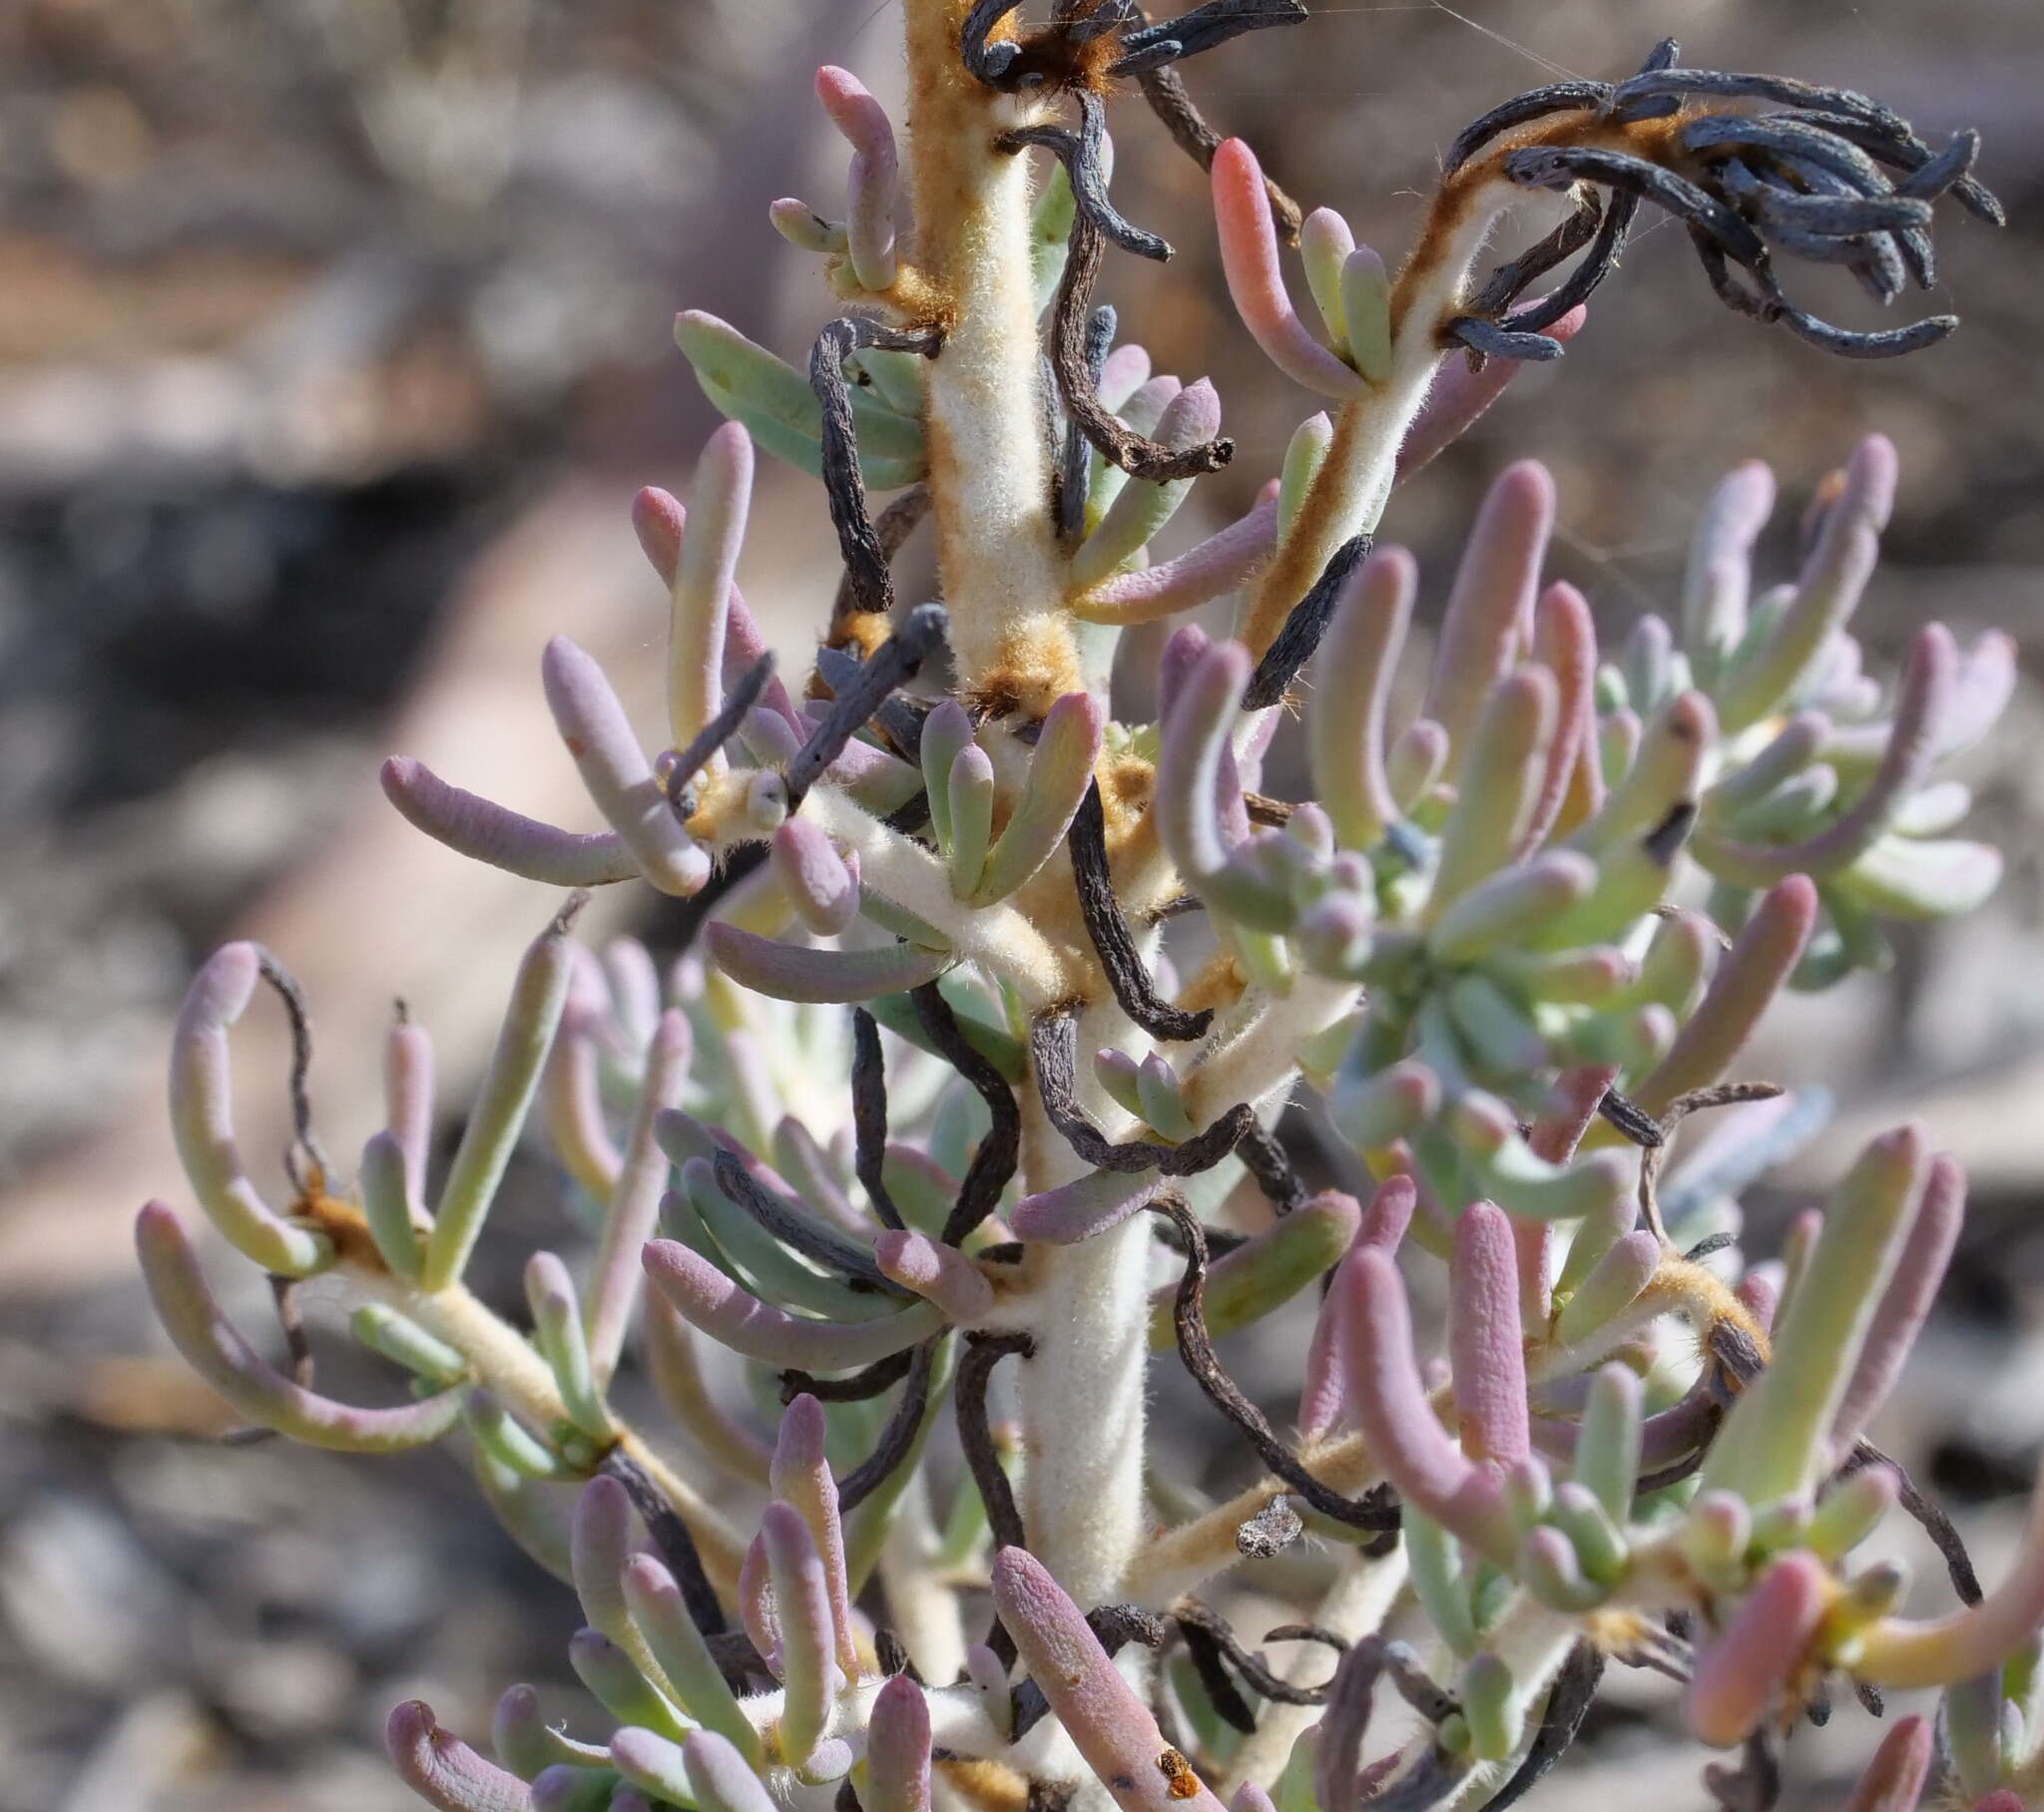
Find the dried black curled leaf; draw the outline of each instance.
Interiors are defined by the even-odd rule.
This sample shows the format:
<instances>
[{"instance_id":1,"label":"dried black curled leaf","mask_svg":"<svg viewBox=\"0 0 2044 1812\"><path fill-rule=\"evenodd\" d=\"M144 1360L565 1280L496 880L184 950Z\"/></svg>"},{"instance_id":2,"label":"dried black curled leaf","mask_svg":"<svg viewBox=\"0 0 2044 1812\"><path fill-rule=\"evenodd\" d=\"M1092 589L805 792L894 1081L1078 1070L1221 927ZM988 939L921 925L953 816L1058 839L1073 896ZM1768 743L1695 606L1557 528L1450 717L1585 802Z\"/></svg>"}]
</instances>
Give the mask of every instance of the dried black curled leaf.
<instances>
[{"instance_id":1,"label":"dried black curled leaf","mask_svg":"<svg viewBox=\"0 0 2044 1812\"><path fill-rule=\"evenodd\" d=\"M933 356L941 346L941 335L933 329L896 329L861 316L845 316L824 325L812 347L808 370L809 385L821 408L821 468L829 511L840 544L851 610L860 614L887 613L892 605L889 553L872 525L858 463L855 430L842 362L855 349L907 350Z\"/></svg>"},{"instance_id":2,"label":"dried black curled leaf","mask_svg":"<svg viewBox=\"0 0 2044 1812\"><path fill-rule=\"evenodd\" d=\"M664 787L671 806L680 817L687 818L697 809L693 782L701 770L736 732L759 700L774 671L775 656L768 650L744 674L713 717L700 729L669 767Z\"/></svg>"},{"instance_id":3,"label":"dried black curled leaf","mask_svg":"<svg viewBox=\"0 0 2044 1812\"><path fill-rule=\"evenodd\" d=\"M1278 1439L1261 1410L1248 1398L1220 1364L1205 1323L1203 1299L1208 1260L1203 1227L1181 1198L1164 1194L1146 1205L1175 1222L1189 1253L1173 1304L1174 1326L1182 1362L1209 1400L1243 1433L1267 1468L1312 1508L1347 1527L1378 1533L1397 1529L1400 1513L1381 1488L1352 1500L1323 1483Z\"/></svg>"},{"instance_id":4,"label":"dried black curled leaf","mask_svg":"<svg viewBox=\"0 0 2044 1812\"><path fill-rule=\"evenodd\" d=\"M919 1025L937 1053L955 1069L988 1108L991 1125L974 1151L940 1235L946 1244L959 1245L992 1213L1020 1161L1021 1116L1013 1091L994 1064L970 1042L937 985L930 982L910 992Z\"/></svg>"},{"instance_id":5,"label":"dried black curled leaf","mask_svg":"<svg viewBox=\"0 0 2044 1812\"><path fill-rule=\"evenodd\" d=\"M1133 226L1115 209L1108 192L1103 155L1106 137L1104 105L1098 96L1082 91L1077 98L1082 123L1077 134L1063 127L1039 126L1004 133L996 142L1002 150L1013 152L1032 146L1050 150L1065 167L1079 217L1091 222L1107 238L1136 255L1163 262L1172 257L1172 248L1162 237Z\"/></svg>"},{"instance_id":6,"label":"dried black curled leaf","mask_svg":"<svg viewBox=\"0 0 2044 1812\"><path fill-rule=\"evenodd\" d=\"M1316 580L1290 612L1252 674L1242 701L1244 709L1263 709L1280 702L1291 683L1316 651L1325 634L1342 591L1350 575L1371 550L1372 537L1360 533L1337 546ZM1560 351L1558 342L1542 339L1542 343Z\"/></svg>"},{"instance_id":7,"label":"dried black curled leaf","mask_svg":"<svg viewBox=\"0 0 2044 1812\"><path fill-rule=\"evenodd\" d=\"M1225 437L1185 449L1174 449L1136 433L1101 404L1087 360L1092 292L1104 253L1105 238L1099 226L1082 211L1074 220L1065 264L1053 309L1050 346L1053 374L1066 417L1109 462L1136 478L1158 483L1197 477L1229 464L1235 444Z\"/></svg>"},{"instance_id":8,"label":"dried black curled leaf","mask_svg":"<svg viewBox=\"0 0 2044 1812\"><path fill-rule=\"evenodd\" d=\"M1178 16L1123 33L1123 56L1109 68L1112 76L1132 76L1203 53L1250 31L1303 23L1308 11L1300 0L1210 0Z\"/></svg>"},{"instance_id":9,"label":"dried black curled leaf","mask_svg":"<svg viewBox=\"0 0 2044 1812\"><path fill-rule=\"evenodd\" d=\"M854 1171L876 1216L890 1229L902 1230L906 1225L884 1179L884 1162L888 1126L888 1109L883 1052L876 1022L864 1008L853 1009L853 1059L850 1079L854 1129Z\"/></svg>"},{"instance_id":10,"label":"dried black curled leaf","mask_svg":"<svg viewBox=\"0 0 2044 1812\"><path fill-rule=\"evenodd\" d=\"M763 1184L733 1150L720 1148L712 1161L718 1188L778 1243L840 1276L848 1288L908 1298L914 1294L884 1275L868 1249Z\"/></svg>"},{"instance_id":11,"label":"dried black curled leaf","mask_svg":"<svg viewBox=\"0 0 2044 1812\"><path fill-rule=\"evenodd\" d=\"M1510 315L1499 312L1533 274L1557 264L1569 226L1494 275L1470 312L1448 323L1447 333L1480 356L1553 357L1556 349L1539 332L1589 294L1616 264L1638 204L1651 201L1687 224L1715 292L1739 312L1783 325L1829 352L1852 357L1891 357L1935 343L1957 324L1953 316L1933 316L1902 328L1865 332L1826 323L1787 298L1775 269L1782 257L1844 265L1884 304L1911 279L1926 289L1936 278L1927 205L1947 191L1977 217L2000 225L2000 203L1970 175L1980 138L1967 129L1935 153L1890 109L1862 95L1775 76L1677 68L1675 43L1668 39L1635 77L1613 84L1571 80L1531 90L1492 109L1458 136L1442 163L1451 175L1495 139L1559 114L1589 115L1611 129L1610 143L1530 144L1505 149L1497 166L1509 180L1530 187L1597 186L1611 196L1602 226L1577 268L1553 293ZM1623 129L1696 100L1775 103L1776 112L1704 111L1658 137L1628 136ZM1731 263L1751 274L1745 284L1730 276Z\"/></svg>"},{"instance_id":12,"label":"dried black curled leaf","mask_svg":"<svg viewBox=\"0 0 2044 1812\"><path fill-rule=\"evenodd\" d=\"M1076 1089L1077 1043L1077 1010L1069 1007L1041 1013L1031 1024L1030 1039L1034 1076L1045 1113L1076 1153L1095 1168L1133 1174L1154 1168L1169 1176L1191 1175L1213 1167L1236 1148L1246 1130L1255 1123L1254 1110L1246 1103L1231 1108L1201 1133L1176 1145L1140 1139L1117 1143L1108 1139L1079 1105Z\"/></svg>"},{"instance_id":13,"label":"dried black curled leaf","mask_svg":"<svg viewBox=\"0 0 2044 1812\"><path fill-rule=\"evenodd\" d=\"M847 1516L913 1457L928 1409L936 1357L949 1333L948 1329L914 1347L903 1393L886 1425L882 1429L869 1456L837 1483L839 1513Z\"/></svg>"},{"instance_id":14,"label":"dried black curled leaf","mask_svg":"<svg viewBox=\"0 0 2044 1812\"><path fill-rule=\"evenodd\" d=\"M1097 779L1090 783L1066 836L1082 919L1115 999L1132 1021L1156 1039L1186 1041L1203 1037L1214 1019L1212 1009L1190 1012L1174 1007L1158 993L1153 979L1143 963L1117 897L1109 870L1104 809Z\"/></svg>"},{"instance_id":15,"label":"dried black curled leaf","mask_svg":"<svg viewBox=\"0 0 2044 1812\"><path fill-rule=\"evenodd\" d=\"M822 721L784 768L789 810L792 814L808 790L899 685L915 675L924 659L944 645L948 617L940 604L926 603L915 607L897 626L893 635L862 664L855 679L840 688Z\"/></svg>"}]
</instances>

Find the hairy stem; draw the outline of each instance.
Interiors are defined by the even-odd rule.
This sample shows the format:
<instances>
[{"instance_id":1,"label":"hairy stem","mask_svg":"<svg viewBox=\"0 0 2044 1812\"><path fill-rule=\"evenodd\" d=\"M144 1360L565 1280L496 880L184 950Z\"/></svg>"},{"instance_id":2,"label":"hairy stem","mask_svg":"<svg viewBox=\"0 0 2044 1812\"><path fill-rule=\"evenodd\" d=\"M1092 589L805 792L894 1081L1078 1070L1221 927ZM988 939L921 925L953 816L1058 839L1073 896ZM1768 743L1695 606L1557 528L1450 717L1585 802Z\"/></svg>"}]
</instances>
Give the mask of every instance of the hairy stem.
<instances>
[{"instance_id":1,"label":"hairy stem","mask_svg":"<svg viewBox=\"0 0 2044 1812\"><path fill-rule=\"evenodd\" d=\"M1143 1535L1143 1458L1151 1229L1148 1215L1137 1214L1106 1232L1072 1245L1033 1247L1033 1287L1029 1319L1037 1339L1035 1354L1019 1369L1020 1401L1026 1452L1023 1510L1030 1547L1083 1608L1112 1599ZM1088 1170L1045 1118L1033 1087L1024 1086L1024 1186L1032 1192L1075 1179ZM1080 1023L1082 1049L1091 1049L1127 1025L1110 1007L1090 1009ZM1126 1118L1096 1090L1089 1065L1080 1070L1081 1101L1095 1117L1110 1125Z\"/></svg>"},{"instance_id":2,"label":"hairy stem","mask_svg":"<svg viewBox=\"0 0 2044 1812\"><path fill-rule=\"evenodd\" d=\"M477 1381L534 1431L547 1432L568 1418L550 1369L523 1337L458 1283L433 1293L418 1291L383 1273L348 1265L344 1274L363 1294L395 1308L459 1350L475 1369ZM641 1467L691 1531L713 1584L726 1595L735 1588L746 1544L734 1528L638 1433L613 1415L618 1446Z\"/></svg>"},{"instance_id":3,"label":"hairy stem","mask_svg":"<svg viewBox=\"0 0 2044 1812\"><path fill-rule=\"evenodd\" d=\"M1263 655L1338 547L1353 535L1374 530L1392 486L1398 450L1425 398L1444 354L1439 328L1457 311L1470 266L1499 214L1524 204L1534 213L1551 212L1559 203L1509 187L1479 162L1440 186L1432 212L1392 290L1392 361L1383 382L1343 405L1335 418L1333 439L1288 533L1243 606L1236 634L1255 658Z\"/></svg>"},{"instance_id":4,"label":"hairy stem","mask_svg":"<svg viewBox=\"0 0 2044 1812\"><path fill-rule=\"evenodd\" d=\"M946 338L926 372L926 433L938 562L962 689L968 694L1039 716L1057 694L1079 688L1079 662L1063 604L1063 568L1050 515L1029 231L1030 184L1027 158L995 148L999 134L1034 122L1029 107L983 88L962 66L958 38L969 0L905 0L910 96L909 170L917 237L915 257Z\"/></svg>"}]
</instances>

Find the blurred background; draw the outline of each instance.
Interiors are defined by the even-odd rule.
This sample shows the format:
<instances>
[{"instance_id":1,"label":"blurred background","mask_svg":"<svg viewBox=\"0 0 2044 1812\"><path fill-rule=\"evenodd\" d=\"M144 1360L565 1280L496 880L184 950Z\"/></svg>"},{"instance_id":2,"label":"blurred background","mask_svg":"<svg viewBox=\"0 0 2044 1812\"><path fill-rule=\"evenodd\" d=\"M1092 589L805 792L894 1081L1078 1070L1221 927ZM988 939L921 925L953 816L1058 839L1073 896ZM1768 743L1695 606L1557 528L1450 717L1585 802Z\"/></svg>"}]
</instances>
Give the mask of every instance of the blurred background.
<instances>
[{"instance_id":1,"label":"blurred background","mask_svg":"<svg viewBox=\"0 0 2044 1812\"><path fill-rule=\"evenodd\" d=\"M664 611L626 522L637 484L684 486L712 416L668 335L675 308L707 307L794 357L829 310L815 267L768 229L765 204L789 193L837 211L842 156L808 92L818 62L846 63L884 96L898 88L895 0L14 0L0 8L0 1812L397 1812L376 1733L390 1702L421 1690L471 1735L508 1679L564 1680L570 1599L499 1538L447 1457L352 1462L280 1447L221 1448L225 1411L165 1353L134 1280L127 1222L145 1194L182 1195L157 1097L168 1019L194 962L225 935L261 937L304 979L320 1026L319 1113L342 1146L368 1126L375 1032L398 994L438 1037L451 1100L480 1065L514 956L554 902L425 843L380 798L376 760L397 751L541 816L586 817L536 684L543 639L569 632L629 682L651 676ZM1417 548L1433 606L1482 485L1509 458L1546 458L1561 488L1555 571L1584 585L1609 632L1672 599L1683 537L1706 485L1740 458L1772 459L1785 495L1769 554L1781 574L1801 500L1869 427L1899 443L1904 491L1861 625L1885 651L1926 615L2044 647L2044 392L2037 375L2044 37L2033 1L1416 0L1341 7L1189 66L1191 88L1218 128L1250 137L1278 181L1395 254L1446 140L1497 99L1560 74L1618 75L1672 31L1693 63L1783 71L1875 92L1933 137L1973 123L2014 226L1999 235L1954 213L1940 226L1941 294L1966 322L1945 346L1891 365L1846 365L1713 304L1679 231L1647 229L1562 365L1530 371L1479 428L1395 497L1386 530ZM1760 1206L1798 1206L1870 1126L1923 1112L1976 1177L1969 1231L1945 1309L1882 1436L1964 1513L1991 1576L2044 1433L2044 943L2040 943L2038 695L2028 686L1980 766L1978 824L2011 858L1998 900L1959 926L1901 943L1894 970L1790 1008L1758 1069L1837 1093L1839 1122ZM1162 369L1217 377L1240 452L1195 502L1215 521L1244 508L1305 408L1225 311L1202 180L1133 101L1115 112L1122 206L1180 247L1169 271L1114 262L1108 290ZM817 489L765 460L743 583L791 658L828 606L836 556ZM1666 1696L1630 1688L1596 1719L1575 1802L1656 1784L1699 1806L1695 1752L1658 1752ZM1834 1804L1869 1728L1855 1709L1797 1741L1790 1805ZM254 1151L281 1145L280 1033L262 1014L244 1040ZM548 1224L554 1180L535 1163L507 1214L528 1231ZM614 889L596 928L660 931L644 890ZM1221 1484L1244 1460L1220 1448L1188 1469Z\"/></svg>"}]
</instances>

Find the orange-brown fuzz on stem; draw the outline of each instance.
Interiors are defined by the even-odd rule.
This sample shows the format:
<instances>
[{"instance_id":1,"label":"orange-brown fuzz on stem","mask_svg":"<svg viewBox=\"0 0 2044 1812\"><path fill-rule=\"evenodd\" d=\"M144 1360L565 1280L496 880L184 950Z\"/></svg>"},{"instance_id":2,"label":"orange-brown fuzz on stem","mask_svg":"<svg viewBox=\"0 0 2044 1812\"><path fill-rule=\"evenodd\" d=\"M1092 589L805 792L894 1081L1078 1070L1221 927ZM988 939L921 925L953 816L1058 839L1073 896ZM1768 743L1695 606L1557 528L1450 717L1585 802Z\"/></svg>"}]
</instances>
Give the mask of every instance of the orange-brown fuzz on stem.
<instances>
[{"instance_id":1,"label":"orange-brown fuzz on stem","mask_svg":"<svg viewBox=\"0 0 2044 1812\"><path fill-rule=\"evenodd\" d=\"M1105 96L1116 88L1108 69L1124 52L1120 31L1113 31L1076 45L1058 27L1046 27L1023 38L1012 30L1013 13L993 37L1004 37L1021 45L1018 56L1009 72L1018 83L1023 76L1036 76L1042 81L1038 93L1083 91Z\"/></svg>"},{"instance_id":2,"label":"orange-brown fuzz on stem","mask_svg":"<svg viewBox=\"0 0 2044 1812\"><path fill-rule=\"evenodd\" d=\"M891 637L893 625L888 613L879 611L849 611L831 625L830 634L821 645L838 651L853 653L863 662ZM829 699L835 694L818 671L812 673L805 686L805 696L815 699Z\"/></svg>"},{"instance_id":3,"label":"orange-brown fuzz on stem","mask_svg":"<svg viewBox=\"0 0 2044 1812\"><path fill-rule=\"evenodd\" d=\"M1219 1011L1233 1004L1241 995L1246 983L1231 954L1224 950L1216 950L1183 986L1174 1004L1185 1011L1193 1013L1210 1007Z\"/></svg>"},{"instance_id":4,"label":"orange-brown fuzz on stem","mask_svg":"<svg viewBox=\"0 0 2044 1812\"><path fill-rule=\"evenodd\" d=\"M1155 771L1152 762L1132 753L1122 752L1103 756L1097 771L1101 789L1107 846L1112 861L1139 853L1133 846L1138 838L1155 839L1155 829L1149 810L1155 792Z\"/></svg>"},{"instance_id":5,"label":"orange-brown fuzz on stem","mask_svg":"<svg viewBox=\"0 0 2044 1812\"><path fill-rule=\"evenodd\" d=\"M972 682L966 704L978 717L993 718L1019 713L1040 720L1061 695L1085 689L1084 679L1069 622L1061 618L1035 617L1012 627L1003 634L996 666Z\"/></svg>"},{"instance_id":6,"label":"orange-brown fuzz on stem","mask_svg":"<svg viewBox=\"0 0 2044 1812\"><path fill-rule=\"evenodd\" d=\"M369 1233L364 1214L355 1203L332 1195L325 1191L323 1174L315 1167L308 1173L305 1185L291 1205L287 1218L311 1222L331 1240L338 1261L378 1275L386 1274L388 1268Z\"/></svg>"},{"instance_id":7,"label":"orange-brown fuzz on stem","mask_svg":"<svg viewBox=\"0 0 2044 1812\"><path fill-rule=\"evenodd\" d=\"M1317 550L1325 542L1336 538L1328 519L1346 517L1350 505L1340 479L1355 463L1350 449L1365 427L1362 410L1352 402L1336 412L1333 436L1289 530L1257 580L1253 607L1244 622L1240 638L1252 658L1260 660L1276 640L1290 613L1319 577Z\"/></svg>"},{"instance_id":8,"label":"orange-brown fuzz on stem","mask_svg":"<svg viewBox=\"0 0 2044 1812\"><path fill-rule=\"evenodd\" d=\"M1680 1258L1671 1250L1664 1253L1659 1267L1640 1300L1662 1312L1678 1313L1695 1328L1708 1353L1708 1340L1711 1329L1722 1322L1734 1326L1751 1342L1764 1364L1772 1355L1768 1332L1726 1284L1705 1266Z\"/></svg>"},{"instance_id":9,"label":"orange-brown fuzz on stem","mask_svg":"<svg viewBox=\"0 0 2044 1812\"><path fill-rule=\"evenodd\" d=\"M1029 1799L1028 1781L1018 1771L998 1761L973 1759L947 1759L936 1762L935 1766L947 1783L978 1812L1026 1812Z\"/></svg>"}]
</instances>

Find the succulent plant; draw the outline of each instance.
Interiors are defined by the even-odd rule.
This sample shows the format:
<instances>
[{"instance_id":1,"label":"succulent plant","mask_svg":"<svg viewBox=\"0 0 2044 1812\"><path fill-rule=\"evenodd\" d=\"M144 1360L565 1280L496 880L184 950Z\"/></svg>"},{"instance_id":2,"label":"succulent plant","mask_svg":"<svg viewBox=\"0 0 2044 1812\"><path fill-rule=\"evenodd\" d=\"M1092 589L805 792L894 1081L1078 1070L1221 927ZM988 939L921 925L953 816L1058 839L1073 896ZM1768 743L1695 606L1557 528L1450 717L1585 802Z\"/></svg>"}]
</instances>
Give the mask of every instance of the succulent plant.
<instances>
[{"instance_id":1,"label":"succulent plant","mask_svg":"<svg viewBox=\"0 0 2044 1812\"><path fill-rule=\"evenodd\" d=\"M1978 1808L2038 1803L2044 1523L1988 1594L1943 1514L1864 1436L1925 1318L1959 1230L1964 1179L1913 1124L1874 1139L1777 1267L1740 1253L1739 1191L1810 1128L1819 1100L1739 1076L1739 1056L1774 997L1883 960L1883 922L1967 911L1998 877L1994 850L1950 837L1969 795L1939 768L1989 728L2014 680L2009 642L1922 628L1885 684L1848 634L1896 483L1893 448L1869 437L1817 501L1793 581L1757 592L1751 568L1774 480L1749 463L1704 500L1681 599L1605 659L1584 597L1542 577L1555 488L1537 462L1501 474L1467 538L1416 714L1396 686L1418 581L1410 556L1372 540L1396 484L1496 398L1521 360L1559 356L1645 202L1679 217L1732 304L1849 356L1913 351L1952 322L1861 334L1817 322L1783 290L1781 259L1844 263L1881 301L1932 276L1932 203L1998 219L1964 132L1936 153L1877 102L1777 78L1684 69L1667 43L1631 79L1534 90L1464 131L1396 274L1326 209L1304 216L1193 109L1173 66L1240 34L1304 18L1295 0L1213 0L1169 21L1105 0L1024 29L1007 0L906 0L910 141L847 71L820 70L816 93L852 151L844 220L772 205L845 305L798 369L712 316L683 314L676 337L720 410L688 501L644 490L632 522L671 603L666 723L651 757L596 662L562 637L541 662L548 704L606 829L557 829L393 759L383 783L409 819L454 848L555 888L645 881L679 900L675 955L577 942L573 898L532 944L452 1163L429 1175L434 1089L427 1031L399 1022L382 1053L388 1111L345 1186L313 1130L307 1007L273 955L230 944L192 984L172 1051L172 1120L199 1206L278 1290L330 1277L411 1399L358 1409L265 1360L215 1303L177 1213L152 1202L137 1231L148 1284L172 1340L252 1424L362 1453L458 1440L495 1515L583 1606L569 1659L603 1716L571 1737L512 1686L483 1757L408 1703L388 1731L403 1779L442 1809L1084 1806L1504 1807L1555 1765L1612 1662L1672 1673L1722 1804L1772 1805L1780 1742L1838 1689L1945 1687L1944 1770ZM1325 398L1248 513L1182 553L1157 546L1193 484L1232 458L1213 386L1157 374L1091 294L1105 248L1168 256L1110 198L1106 103L1128 81L1211 172L1222 257L1243 323L1284 374ZM822 479L844 570L803 695L785 686L736 586L758 446ZM266 1199L236 1149L226 1044L264 981L282 994L297 1037L289 1201ZM538 1120L583 1223L526 1261L524 1315L497 1314L462 1281L515 1146ZM1262 1470L1233 1500L1203 1503L1154 1474L1145 1377L1173 1354ZM1236 1385L1214 1342L1320 1288L1287 1429ZM1109 688L1121 631L1234 597L1229 640L1186 623L1156 645L1155 719L1117 720ZM1901 1569L1854 1556L1891 1513L1929 1531L1961 1606L1928 1622L1900 1615ZM1913 1807L1934 1762L1931 1724L1908 1717L1881 1741L1853 1804ZM1302 1602L1300 1620L1246 1640L1208 1596L1233 1569ZM1421 1364L1400 1248L1446 1262L1446 1363ZM1277 1120L1294 1102L1333 1131L1342 1187L1313 1188ZM898 604L890 560L928 522L943 602ZM1266 795L1265 751L1301 714L1312 798ZM1553 227L1481 281L1471 268L1506 213ZM1323 340L1288 301L1278 233L1295 238ZM642 1374L674 1429L635 1420ZM1424 1633L1386 1634L1408 1598Z\"/></svg>"}]
</instances>

